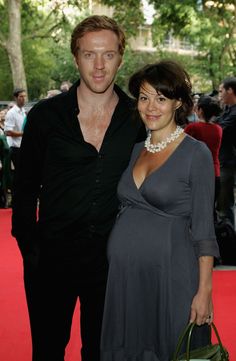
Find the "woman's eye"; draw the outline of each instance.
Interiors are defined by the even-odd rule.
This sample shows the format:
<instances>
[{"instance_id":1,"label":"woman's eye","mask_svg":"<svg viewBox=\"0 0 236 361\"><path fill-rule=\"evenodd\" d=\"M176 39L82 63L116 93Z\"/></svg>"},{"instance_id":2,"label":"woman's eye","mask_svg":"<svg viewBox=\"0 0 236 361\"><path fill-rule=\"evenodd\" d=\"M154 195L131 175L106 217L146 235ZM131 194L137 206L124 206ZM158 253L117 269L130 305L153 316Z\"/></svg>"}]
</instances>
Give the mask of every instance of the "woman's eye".
<instances>
[{"instance_id":1,"label":"woman's eye","mask_svg":"<svg viewBox=\"0 0 236 361\"><path fill-rule=\"evenodd\" d=\"M159 97L158 96L157 101L161 103L161 102L165 102L166 100L166 98L164 97Z\"/></svg>"},{"instance_id":2,"label":"woman's eye","mask_svg":"<svg viewBox=\"0 0 236 361\"><path fill-rule=\"evenodd\" d=\"M146 101L147 99L147 97L143 96L139 96L139 101Z\"/></svg>"}]
</instances>

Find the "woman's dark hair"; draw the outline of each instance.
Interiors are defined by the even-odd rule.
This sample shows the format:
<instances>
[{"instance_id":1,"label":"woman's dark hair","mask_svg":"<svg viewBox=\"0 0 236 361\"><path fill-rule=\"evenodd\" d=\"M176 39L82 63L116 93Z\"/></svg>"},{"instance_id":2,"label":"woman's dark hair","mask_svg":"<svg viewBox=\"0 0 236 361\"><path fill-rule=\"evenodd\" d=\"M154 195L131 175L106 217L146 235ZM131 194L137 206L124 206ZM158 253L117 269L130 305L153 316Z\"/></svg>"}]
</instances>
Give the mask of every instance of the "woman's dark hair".
<instances>
[{"instance_id":1,"label":"woman's dark hair","mask_svg":"<svg viewBox=\"0 0 236 361\"><path fill-rule=\"evenodd\" d=\"M213 116L219 116L222 111L221 106L220 108L219 102L215 99L208 95L204 95L200 97L198 101L197 108L202 110L204 120L207 122L209 122Z\"/></svg>"},{"instance_id":2,"label":"woman's dark hair","mask_svg":"<svg viewBox=\"0 0 236 361\"><path fill-rule=\"evenodd\" d=\"M147 65L132 75L129 81L129 90L131 94L137 101L139 96L141 86L146 82L152 86L156 91L158 93L162 93L166 98L172 99L181 100L182 104L176 111L176 123L181 126L187 122L187 116L192 112L193 103L191 93L191 88L192 90L190 79L188 73L184 70L182 66L176 62L171 60L163 60L156 63Z\"/></svg>"}]
</instances>

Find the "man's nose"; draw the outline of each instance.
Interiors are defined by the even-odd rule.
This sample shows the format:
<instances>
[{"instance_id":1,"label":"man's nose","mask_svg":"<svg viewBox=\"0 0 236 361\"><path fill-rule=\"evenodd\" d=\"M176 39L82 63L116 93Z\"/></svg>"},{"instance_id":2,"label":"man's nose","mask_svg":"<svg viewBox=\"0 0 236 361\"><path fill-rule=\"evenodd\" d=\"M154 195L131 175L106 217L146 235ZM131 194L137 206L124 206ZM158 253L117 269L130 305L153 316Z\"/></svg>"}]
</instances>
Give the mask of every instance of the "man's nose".
<instances>
[{"instance_id":1,"label":"man's nose","mask_svg":"<svg viewBox=\"0 0 236 361\"><path fill-rule=\"evenodd\" d=\"M103 69L104 67L104 60L102 56L103 55L96 55L95 60L95 61L94 65L96 69Z\"/></svg>"}]
</instances>

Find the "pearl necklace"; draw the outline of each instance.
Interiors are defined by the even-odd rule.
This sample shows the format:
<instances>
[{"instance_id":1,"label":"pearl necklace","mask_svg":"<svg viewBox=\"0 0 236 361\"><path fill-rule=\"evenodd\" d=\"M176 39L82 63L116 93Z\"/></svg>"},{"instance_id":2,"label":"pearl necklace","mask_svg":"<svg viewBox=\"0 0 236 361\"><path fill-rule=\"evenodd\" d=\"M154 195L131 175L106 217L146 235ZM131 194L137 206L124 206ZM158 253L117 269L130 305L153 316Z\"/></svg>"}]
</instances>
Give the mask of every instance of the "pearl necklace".
<instances>
[{"instance_id":1,"label":"pearl necklace","mask_svg":"<svg viewBox=\"0 0 236 361\"><path fill-rule=\"evenodd\" d=\"M180 126L177 126L175 131L174 132L170 134L170 136L165 139L167 140L165 140L156 144L151 144L151 132L149 129L148 135L145 141L145 143L144 145L148 152L155 153L159 152L166 148L168 144L172 142L180 136L184 131Z\"/></svg>"}]
</instances>

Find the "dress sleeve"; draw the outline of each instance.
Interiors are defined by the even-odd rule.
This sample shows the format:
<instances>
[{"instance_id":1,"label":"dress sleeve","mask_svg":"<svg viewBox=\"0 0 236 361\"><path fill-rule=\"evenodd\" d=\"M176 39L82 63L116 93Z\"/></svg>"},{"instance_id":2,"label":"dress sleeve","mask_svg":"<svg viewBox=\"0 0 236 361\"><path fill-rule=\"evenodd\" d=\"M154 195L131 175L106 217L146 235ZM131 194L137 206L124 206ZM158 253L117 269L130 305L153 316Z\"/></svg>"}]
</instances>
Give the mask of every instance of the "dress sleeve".
<instances>
[{"instance_id":1,"label":"dress sleeve","mask_svg":"<svg viewBox=\"0 0 236 361\"><path fill-rule=\"evenodd\" d=\"M214 219L213 215L214 205L214 197L215 179L213 161L211 153L205 144L201 142L197 142L192 162L190 176L191 200L191 229L194 245L195 252L197 257L204 256L210 256L219 257L219 251L214 228Z\"/></svg>"}]
</instances>

